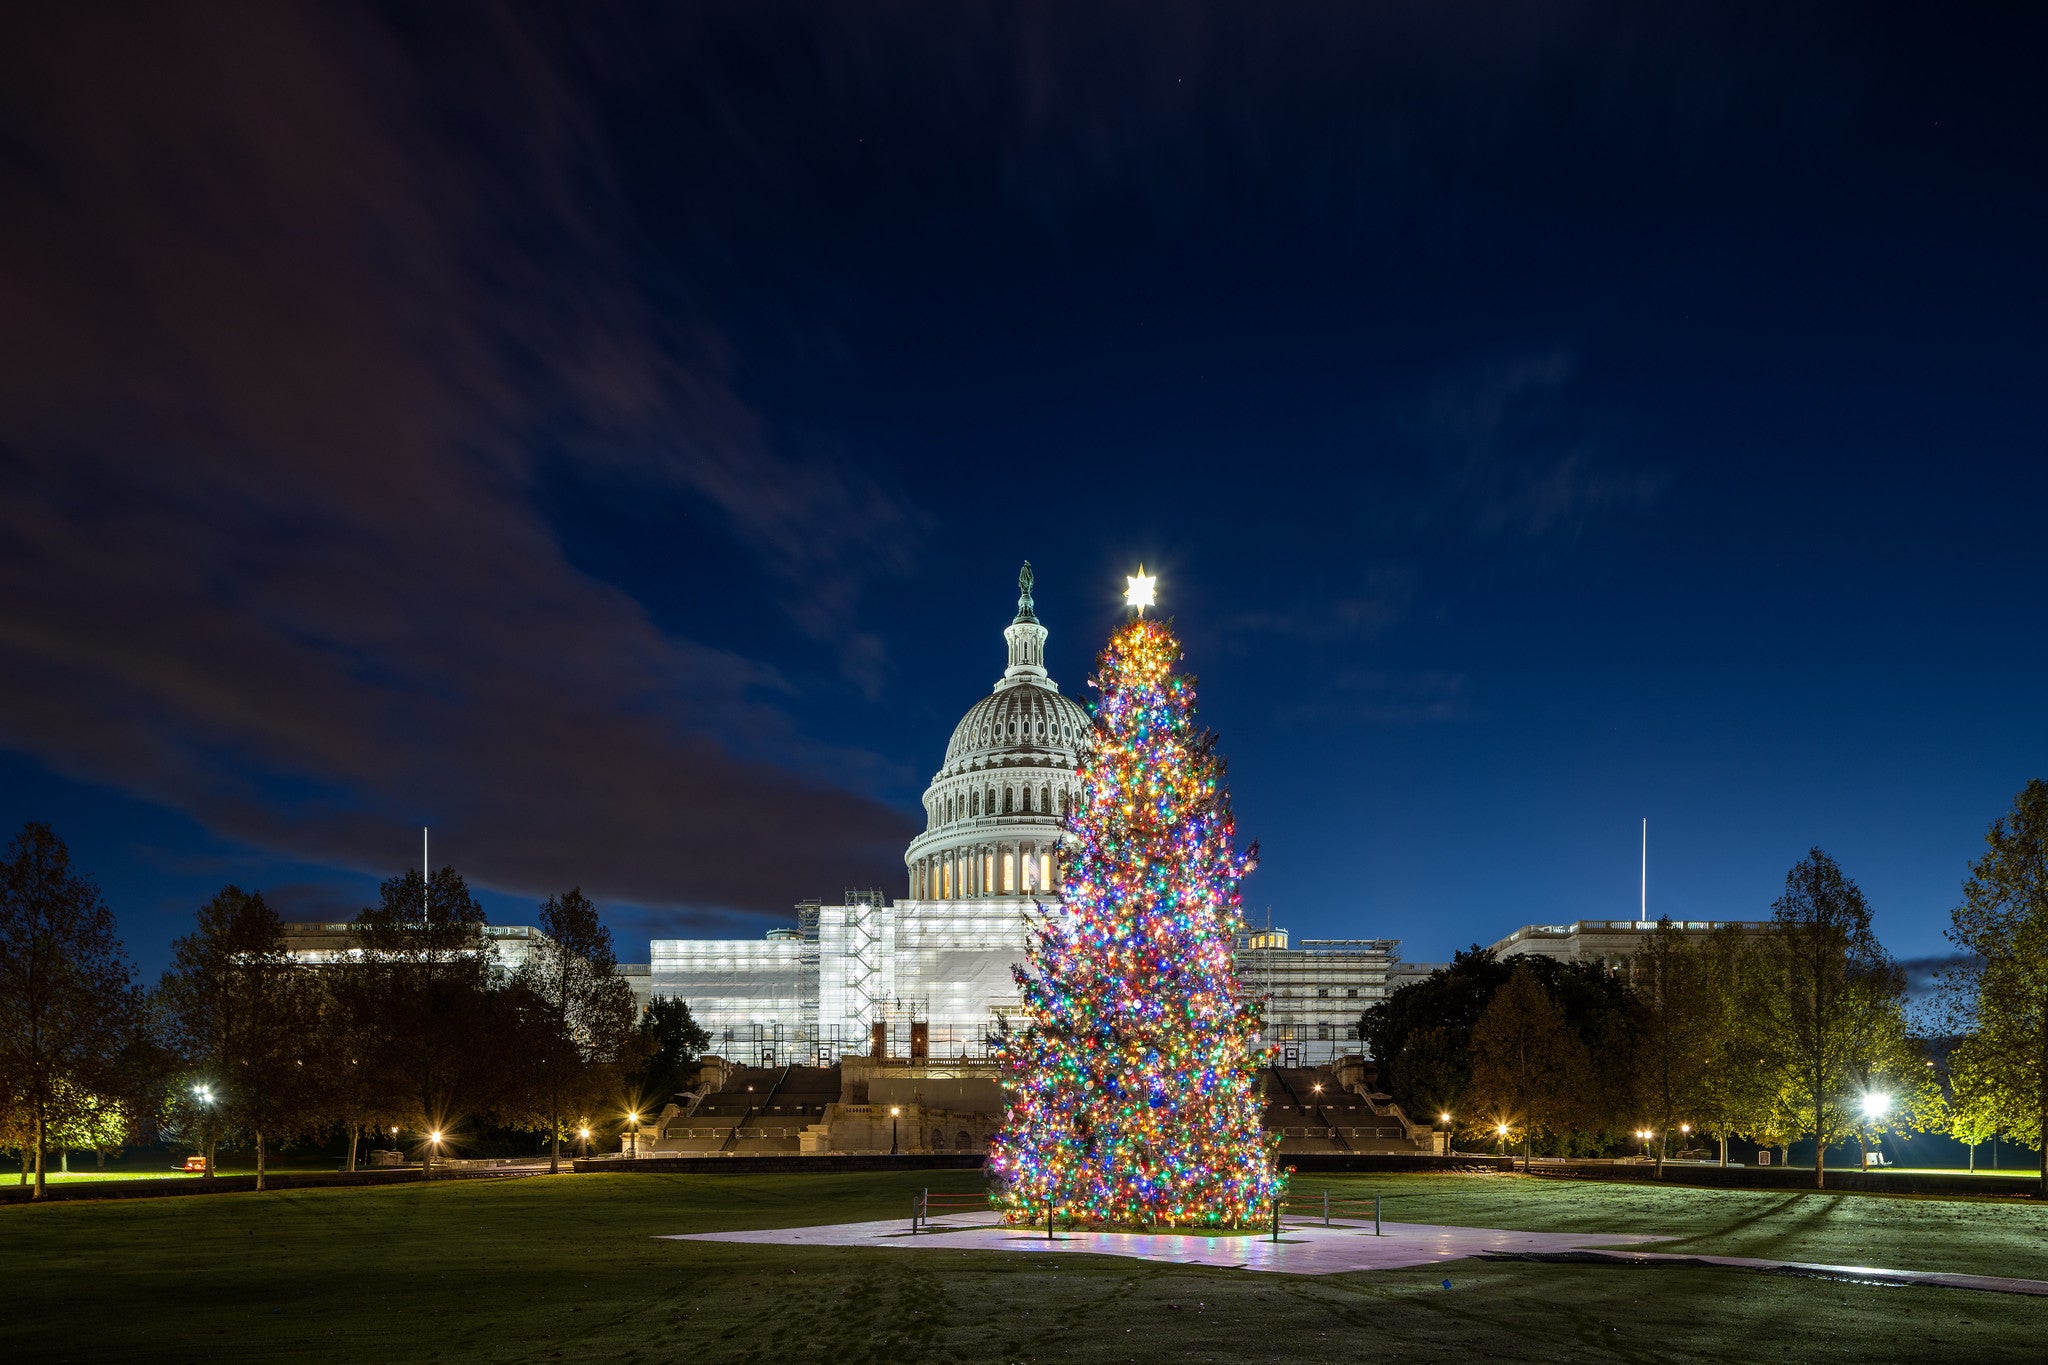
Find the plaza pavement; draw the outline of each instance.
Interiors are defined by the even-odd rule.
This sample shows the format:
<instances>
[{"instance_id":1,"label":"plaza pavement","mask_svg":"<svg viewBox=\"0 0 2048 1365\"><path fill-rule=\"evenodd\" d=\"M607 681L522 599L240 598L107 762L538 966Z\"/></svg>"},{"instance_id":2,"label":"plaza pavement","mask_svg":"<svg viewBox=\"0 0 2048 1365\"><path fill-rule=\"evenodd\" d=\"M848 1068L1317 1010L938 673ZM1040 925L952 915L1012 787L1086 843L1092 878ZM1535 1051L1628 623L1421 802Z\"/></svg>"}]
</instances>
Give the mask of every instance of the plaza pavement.
<instances>
[{"instance_id":1,"label":"plaza pavement","mask_svg":"<svg viewBox=\"0 0 2048 1365\"><path fill-rule=\"evenodd\" d=\"M945 1216L913 1232L907 1219L790 1228L668 1235L665 1239L776 1245L1090 1254L1279 1274L1312 1275L1411 1268L1469 1258L1584 1262L1663 1267L1711 1266L1882 1285L1941 1287L2048 1297L2048 1281L1633 1249L1670 1238L1643 1234L1547 1233L1427 1224L1385 1223L1377 1236L1371 1223L1336 1219L1329 1224L1297 1222L1284 1225L1276 1242L1266 1235L1207 1236L1190 1233L1140 1233L1061 1230L1049 1239L1044 1231L1000 1224L989 1214Z\"/></svg>"}]
</instances>

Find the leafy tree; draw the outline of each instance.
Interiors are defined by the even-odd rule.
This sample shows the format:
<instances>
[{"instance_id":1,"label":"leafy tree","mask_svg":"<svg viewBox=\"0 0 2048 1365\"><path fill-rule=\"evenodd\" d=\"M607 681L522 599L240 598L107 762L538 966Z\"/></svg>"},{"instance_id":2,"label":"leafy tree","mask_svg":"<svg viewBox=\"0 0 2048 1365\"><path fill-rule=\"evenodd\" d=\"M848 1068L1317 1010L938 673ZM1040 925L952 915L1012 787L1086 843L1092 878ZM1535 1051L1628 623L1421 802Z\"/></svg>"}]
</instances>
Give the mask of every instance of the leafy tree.
<instances>
[{"instance_id":1,"label":"leafy tree","mask_svg":"<svg viewBox=\"0 0 2048 1365\"><path fill-rule=\"evenodd\" d=\"M689 1085L688 1065L710 1045L710 1034L695 1022L686 1002L673 998L656 998L650 1001L637 1026L640 1062L627 1078L634 1096L658 1106Z\"/></svg>"},{"instance_id":2,"label":"leafy tree","mask_svg":"<svg viewBox=\"0 0 2048 1365\"><path fill-rule=\"evenodd\" d=\"M47 1149L56 1132L79 1119L94 1097L119 1088L121 1064L143 1015L112 915L94 884L73 871L66 845L47 825L30 821L12 841L0 866L0 1076L5 1076L9 1102L34 1154L35 1199L45 1197Z\"/></svg>"},{"instance_id":3,"label":"leafy tree","mask_svg":"<svg viewBox=\"0 0 2048 1365\"><path fill-rule=\"evenodd\" d=\"M348 1146L346 1170L355 1171L363 1132L382 1132L386 1116L393 1113L387 1077L378 1066L389 1045L379 1010L385 975L374 967L339 966L316 969L318 1021L314 1029L320 1044L308 1062L316 1068L315 1099L319 1118L346 1134Z\"/></svg>"},{"instance_id":4,"label":"leafy tree","mask_svg":"<svg viewBox=\"0 0 2048 1365\"><path fill-rule=\"evenodd\" d=\"M1861 1110L1858 1072L1867 1068L1870 1029L1891 1012L1903 1009L1903 980L1872 932L1870 910L1859 888L1828 855L1816 847L1788 872L1785 894L1774 903L1773 925L1767 940L1773 969L1769 988L1759 993L1764 1025L1783 1038L1784 1081L1797 1130L1812 1133L1816 1139L1815 1187L1824 1187L1826 1147L1845 1134Z\"/></svg>"},{"instance_id":5,"label":"leafy tree","mask_svg":"<svg viewBox=\"0 0 2048 1365\"><path fill-rule=\"evenodd\" d=\"M2048 1196L2048 781L2031 780L1987 833L1985 852L1973 863L1947 937L1967 956L1944 974L1940 995L1949 1030L1962 1035L1949 1055L1956 1116L1952 1131L1966 1142L2004 1135L2040 1152L2040 1191Z\"/></svg>"},{"instance_id":6,"label":"leafy tree","mask_svg":"<svg viewBox=\"0 0 2048 1365\"><path fill-rule=\"evenodd\" d=\"M318 989L308 970L287 954L281 921L261 895L230 885L198 910L196 932L179 939L157 994L186 1074L186 1119L203 1140L209 1178L213 1173L215 1152L223 1134L235 1129L248 1134L257 1157L256 1188L264 1189L270 1146L309 1130L314 1121L317 1067L307 1068L308 1054L317 1056Z\"/></svg>"},{"instance_id":7,"label":"leafy tree","mask_svg":"<svg viewBox=\"0 0 2048 1365\"><path fill-rule=\"evenodd\" d=\"M1729 1013L1729 1002L1709 952L1663 918L1631 958L1632 985L1638 1002L1635 1036L1639 1093L1657 1135L1656 1164L1661 1177L1670 1132L1681 1120L1701 1117L1709 1104Z\"/></svg>"},{"instance_id":8,"label":"leafy tree","mask_svg":"<svg viewBox=\"0 0 2048 1365\"><path fill-rule=\"evenodd\" d=\"M1463 1112L1465 1094L1470 1082L1470 1063L1468 1051L1450 1028L1426 1028L1408 1035L1392 1068L1402 1077L1404 1092L1410 1099L1402 1106L1414 1119L1435 1122L1442 1116Z\"/></svg>"},{"instance_id":9,"label":"leafy tree","mask_svg":"<svg viewBox=\"0 0 2048 1365\"><path fill-rule=\"evenodd\" d=\"M1862 1165L1867 1165L1870 1140L1887 1132L1911 1133L1929 1131L1946 1126L1947 1104L1925 1044L1911 1035L1904 1006L1903 976L1901 972L1895 992L1888 987L1862 993L1867 1002L1867 1017L1858 1035L1859 1043L1850 1061L1854 1130Z\"/></svg>"},{"instance_id":10,"label":"leafy tree","mask_svg":"<svg viewBox=\"0 0 2048 1365\"><path fill-rule=\"evenodd\" d=\"M1789 1111L1786 1089L1791 1067L1783 1041L1773 1030L1756 1025L1768 1012L1766 996L1776 988L1775 957L1746 930L1730 924L1711 932L1698 946L1701 964L1718 1011L1709 1066L1698 1086L1694 1109L1698 1128L1717 1137L1722 1165L1726 1165L1728 1136L1743 1133L1763 1145L1776 1146L1784 1139Z\"/></svg>"},{"instance_id":11,"label":"leafy tree","mask_svg":"<svg viewBox=\"0 0 2048 1365\"><path fill-rule=\"evenodd\" d=\"M1488 950L1477 946L1455 954L1451 963L1423 980L1405 985L1363 1012L1359 1032L1380 1068L1380 1082L1404 1110L1412 1114L1448 1110L1459 1115L1470 1078L1469 1047L1471 1032L1494 995L1507 980L1511 969ZM1411 1037L1427 1032L1438 1035L1412 1053L1407 1051ZM1402 1066L1404 1055L1417 1070Z\"/></svg>"},{"instance_id":12,"label":"leafy tree","mask_svg":"<svg viewBox=\"0 0 2048 1365\"><path fill-rule=\"evenodd\" d=\"M526 1021L520 1032L527 1041L521 1060L532 1081L537 1112L550 1138L550 1173L559 1171L561 1146L570 1116L600 1102L633 1036L635 1006L629 984L618 974L611 938L596 909L578 888L542 904L538 924L545 937L518 969L514 985Z\"/></svg>"},{"instance_id":13,"label":"leafy tree","mask_svg":"<svg viewBox=\"0 0 2048 1365\"><path fill-rule=\"evenodd\" d=\"M1521 1132L1525 1171L1529 1162L1534 1134L1558 1135L1570 1130L1583 1114L1586 1091L1593 1081L1585 1047L1567 1024L1563 1010L1542 987L1531 963L1521 962L1489 1004L1472 1031L1470 1103L1496 1123ZM1467 1130L1476 1130L1475 1116L1467 1118Z\"/></svg>"},{"instance_id":14,"label":"leafy tree","mask_svg":"<svg viewBox=\"0 0 2048 1365\"><path fill-rule=\"evenodd\" d=\"M1472 1032L1481 1016L1518 967L1526 966L1542 990L1556 1003L1590 1059L1582 1121L1588 1129L1577 1137L1584 1145L1599 1148L1607 1138L1594 1130L1617 1125L1633 1086L1629 1071L1632 1050L1623 1044L1634 999L1626 981L1597 965L1530 955L1504 961L1478 946L1456 954L1448 967L1401 988L1363 1013L1360 1034L1380 1066L1381 1082L1409 1114L1434 1116L1446 1111L1463 1120L1473 1103L1465 1096L1470 1084Z\"/></svg>"},{"instance_id":15,"label":"leafy tree","mask_svg":"<svg viewBox=\"0 0 2048 1365\"><path fill-rule=\"evenodd\" d=\"M119 1099L100 1095L78 1096L65 1106L69 1115L66 1121L52 1130L52 1138L59 1151L66 1154L72 1150L91 1150L97 1155L97 1164L103 1166L105 1152L123 1147L133 1130L131 1114Z\"/></svg>"},{"instance_id":16,"label":"leafy tree","mask_svg":"<svg viewBox=\"0 0 2048 1365\"><path fill-rule=\"evenodd\" d=\"M364 972L378 1023L374 1064L387 1111L430 1137L422 1143L423 1175L431 1180L434 1160L457 1118L481 1115L495 1097L499 1061L505 1061L493 1038L493 958L484 940L485 913L452 866L425 877L415 869L382 883L379 905L363 910L353 922L353 935L364 956L351 970Z\"/></svg>"}]
</instances>

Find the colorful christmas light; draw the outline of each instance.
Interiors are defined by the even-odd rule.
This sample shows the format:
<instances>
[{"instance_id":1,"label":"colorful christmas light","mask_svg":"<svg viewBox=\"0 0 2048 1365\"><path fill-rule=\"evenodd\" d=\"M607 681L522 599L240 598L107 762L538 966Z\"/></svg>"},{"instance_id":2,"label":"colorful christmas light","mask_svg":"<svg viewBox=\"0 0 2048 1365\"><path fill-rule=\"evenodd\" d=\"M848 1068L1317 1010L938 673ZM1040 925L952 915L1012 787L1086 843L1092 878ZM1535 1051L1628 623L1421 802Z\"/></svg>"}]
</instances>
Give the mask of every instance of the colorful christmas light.
<instances>
[{"instance_id":1,"label":"colorful christmas light","mask_svg":"<svg viewBox=\"0 0 2048 1365\"><path fill-rule=\"evenodd\" d=\"M1284 1182L1259 1123L1258 1008L1236 976L1231 952L1243 922L1237 884L1255 863L1255 850L1239 854L1213 735L1194 727L1194 681L1173 671L1182 649L1166 623L1140 618L1115 632L1097 663L1094 746L1080 770L1084 798L1068 823L1061 909L1046 914L1035 931L1028 962L1017 970L1029 1027L1004 1039L999 1052L1009 1096L1005 1127L988 1160L997 1206L1013 1222L1035 1225L1236 1227L1259 1223Z\"/></svg>"}]
</instances>

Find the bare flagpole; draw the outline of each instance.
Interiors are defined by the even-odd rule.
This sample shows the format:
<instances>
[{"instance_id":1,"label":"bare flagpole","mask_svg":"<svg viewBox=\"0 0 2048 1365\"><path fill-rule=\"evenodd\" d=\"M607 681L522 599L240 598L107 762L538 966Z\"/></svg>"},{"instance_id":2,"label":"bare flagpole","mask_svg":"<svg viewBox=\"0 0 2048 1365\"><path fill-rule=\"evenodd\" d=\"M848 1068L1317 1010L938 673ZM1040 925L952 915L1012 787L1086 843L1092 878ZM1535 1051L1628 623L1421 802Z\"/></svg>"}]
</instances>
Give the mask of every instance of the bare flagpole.
<instances>
[{"instance_id":1,"label":"bare flagpole","mask_svg":"<svg viewBox=\"0 0 2048 1365\"><path fill-rule=\"evenodd\" d=\"M1647 817L1642 820L1642 850L1639 917L1639 922L1647 922Z\"/></svg>"},{"instance_id":2,"label":"bare flagpole","mask_svg":"<svg viewBox=\"0 0 2048 1365\"><path fill-rule=\"evenodd\" d=\"M422 898L422 924L429 918L429 907L428 885L430 878L430 865L428 837L429 831L427 827L423 827L422 860L423 891Z\"/></svg>"}]
</instances>

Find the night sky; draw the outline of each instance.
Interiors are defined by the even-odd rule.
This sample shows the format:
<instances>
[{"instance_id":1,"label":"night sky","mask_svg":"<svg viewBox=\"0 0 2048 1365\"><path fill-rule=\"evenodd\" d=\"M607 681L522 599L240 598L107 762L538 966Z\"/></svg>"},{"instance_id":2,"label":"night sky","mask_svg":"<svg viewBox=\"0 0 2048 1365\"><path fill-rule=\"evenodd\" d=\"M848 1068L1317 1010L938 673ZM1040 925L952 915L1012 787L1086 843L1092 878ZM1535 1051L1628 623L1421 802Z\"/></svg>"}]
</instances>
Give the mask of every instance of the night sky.
<instances>
[{"instance_id":1,"label":"night sky","mask_svg":"<svg viewBox=\"0 0 2048 1365\"><path fill-rule=\"evenodd\" d=\"M1078 695L1137 564L1156 572L1229 765L1241 835L1263 847L1246 904L1303 936L1390 936L1425 961L1529 923L1636 913L1638 820L1650 819L1652 915L1762 918L1792 862L1817 843L1863 885L1895 954L1933 957L1984 828L2048 762L2048 416L2048 33L2035 6L1429 4L443 7L12 7L0 21L0 821L50 820L105 889L147 974L223 881L263 888L289 919L349 915L417 856L422 824L503 923L530 922L536 899L579 883L604 904L628 961L656 934L760 933L801 898L904 883L900 856L954 721L999 675L1020 560L1034 562L1053 677Z\"/></svg>"}]
</instances>

